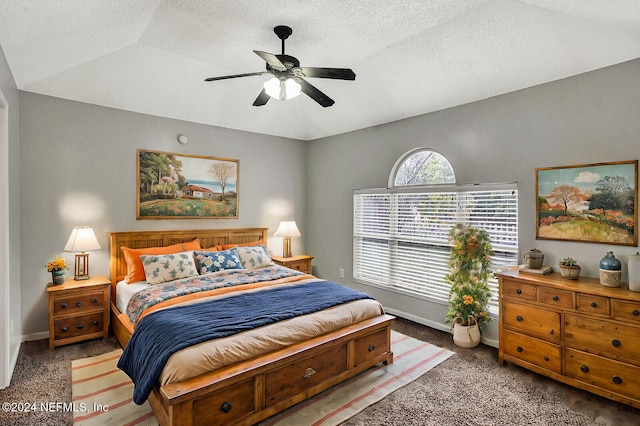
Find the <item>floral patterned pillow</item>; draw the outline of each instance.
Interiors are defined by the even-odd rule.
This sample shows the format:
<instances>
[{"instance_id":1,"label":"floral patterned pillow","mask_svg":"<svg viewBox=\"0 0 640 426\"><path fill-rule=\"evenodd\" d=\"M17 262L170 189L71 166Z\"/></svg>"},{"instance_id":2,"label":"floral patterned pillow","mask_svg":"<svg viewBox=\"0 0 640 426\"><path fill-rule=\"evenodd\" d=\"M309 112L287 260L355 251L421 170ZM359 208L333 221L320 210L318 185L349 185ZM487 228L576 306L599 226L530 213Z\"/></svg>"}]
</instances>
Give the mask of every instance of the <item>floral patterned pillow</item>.
<instances>
[{"instance_id":1,"label":"floral patterned pillow","mask_svg":"<svg viewBox=\"0 0 640 426\"><path fill-rule=\"evenodd\" d=\"M193 257L193 251L187 251L172 254L156 255L142 255L140 256L145 272L147 284L158 284L175 280L177 279L186 278L199 275Z\"/></svg>"},{"instance_id":2,"label":"floral patterned pillow","mask_svg":"<svg viewBox=\"0 0 640 426\"><path fill-rule=\"evenodd\" d=\"M267 248L264 245L260 244L258 245L245 247L241 246L235 248L239 255L242 265L246 269L251 269L269 266L274 264L269 256Z\"/></svg>"},{"instance_id":3,"label":"floral patterned pillow","mask_svg":"<svg viewBox=\"0 0 640 426\"><path fill-rule=\"evenodd\" d=\"M200 274L205 274L215 272L220 270L237 269L243 269L243 267L240 259L238 253L235 248L214 252L206 251L193 251L200 270Z\"/></svg>"}]
</instances>

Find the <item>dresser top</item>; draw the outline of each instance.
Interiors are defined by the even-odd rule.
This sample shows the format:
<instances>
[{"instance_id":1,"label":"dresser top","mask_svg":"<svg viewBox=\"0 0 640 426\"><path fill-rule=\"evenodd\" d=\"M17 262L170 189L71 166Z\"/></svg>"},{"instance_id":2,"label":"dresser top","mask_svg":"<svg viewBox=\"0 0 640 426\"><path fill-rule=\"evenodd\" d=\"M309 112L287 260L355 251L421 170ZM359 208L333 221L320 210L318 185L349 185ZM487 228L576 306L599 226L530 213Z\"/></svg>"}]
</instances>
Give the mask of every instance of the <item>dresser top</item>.
<instances>
[{"instance_id":1,"label":"dresser top","mask_svg":"<svg viewBox=\"0 0 640 426\"><path fill-rule=\"evenodd\" d=\"M560 274L555 272L547 275L540 275L520 272L516 270L509 269L497 271L494 274L498 277L515 280L520 282L547 286L572 291L622 299L640 302L640 292L629 291L627 283L621 283L621 287L616 288L601 286L599 278L585 277L580 277L576 280L563 279Z\"/></svg>"}]
</instances>

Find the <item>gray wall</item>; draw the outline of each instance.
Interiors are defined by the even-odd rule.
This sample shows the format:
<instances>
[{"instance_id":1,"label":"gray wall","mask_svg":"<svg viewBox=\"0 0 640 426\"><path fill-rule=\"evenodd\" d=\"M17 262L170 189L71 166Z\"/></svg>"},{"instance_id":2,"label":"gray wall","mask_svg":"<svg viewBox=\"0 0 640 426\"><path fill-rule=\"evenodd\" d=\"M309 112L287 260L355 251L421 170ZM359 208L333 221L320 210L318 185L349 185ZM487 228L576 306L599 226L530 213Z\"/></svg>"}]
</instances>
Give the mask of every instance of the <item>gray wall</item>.
<instances>
[{"instance_id":1,"label":"gray wall","mask_svg":"<svg viewBox=\"0 0 640 426\"><path fill-rule=\"evenodd\" d=\"M304 143L299 141L202 125L101 107L20 91L20 165L22 258L27 259L22 266L22 334L33 335L48 330L46 286L51 277L43 265L57 254L63 255L72 266L74 255L62 252L73 226L90 224L94 229L103 250L90 253L90 274L108 276L108 232L115 231L220 227L225 228L258 226L269 227L271 236L281 220L296 219L302 233L306 233ZM136 152L139 148L187 154L232 158L240 160L239 219L136 220ZM269 245L274 254L281 254L281 239L273 238ZM296 254L305 252L304 239L292 243ZM178 134L186 134L190 140L186 146L177 142Z\"/></svg>"},{"instance_id":2,"label":"gray wall","mask_svg":"<svg viewBox=\"0 0 640 426\"><path fill-rule=\"evenodd\" d=\"M389 174L396 160L404 153L415 147L431 148L442 154L452 163L458 183L489 182L517 182L519 190L519 237L521 254L536 246L546 254L545 264L556 266L561 257L572 256L583 265L583 275L598 277L598 262L608 250L612 250L623 262L623 278L626 282L626 257L636 252L636 248L595 244L535 240L535 168L640 159L640 59L630 62L466 105L312 142L307 150L308 214L309 233L307 237L309 254L315 255L315 272L322 277L344 283L370 292L392 311L434 327L448 329L443 320L447 307L371 287L358 285L350 280L353 260L352 249L352 197L354 189L386 187ZM485 336L489 340L497 339L496 322ZM339 279L339 268L345 268L346 279Z\"/></svg>"},{"instance_id":3,"label":"gray wall","mask_svg":"<svg viewBox=\"0 0 640 426\"><path fill-rule=\"evenodd\" d=\"M0 208L7 209L2 213L7 222L8 226L0 231L0 235L6 244L6 252L7 264L3 266L3 277L0 283L0 295L2 299L0 309L2 325L0 325L1 335L0 349L2 353L0 357L0 376L7 374L6 378L10 378L9 372L13 369L18 353L21 340L20 323L21 319L20 308L20 250L19 169L19 99L17 87L7 63L3 52L0 47L0 90L6 102L4 113L7 117L8 129L2 131L8 131L8 145L6 149L8 168L2 167L0 181L4 188L8 188L8 192L0 191L4 205ZM8 277L8 281L4 283L4 277ZM8 324L3 324L8 316ZM5 384L0 383L0 389Z\"/></svg>"}]
</instances>

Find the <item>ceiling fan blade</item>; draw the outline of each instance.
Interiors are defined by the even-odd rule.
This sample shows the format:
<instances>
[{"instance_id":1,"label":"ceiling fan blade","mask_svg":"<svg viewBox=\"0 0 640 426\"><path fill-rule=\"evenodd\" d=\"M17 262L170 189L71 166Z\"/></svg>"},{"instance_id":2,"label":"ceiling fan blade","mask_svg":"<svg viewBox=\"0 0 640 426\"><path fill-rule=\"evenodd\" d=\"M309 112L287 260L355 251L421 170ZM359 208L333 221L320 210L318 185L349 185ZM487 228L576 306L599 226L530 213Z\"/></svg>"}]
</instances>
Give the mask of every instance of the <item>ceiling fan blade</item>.
<instances>
[{"instance_id":1,"label":"ceiling fan blade","mask_svg":"<svg viewBox=\"0 0 640 426\"><path fill-rule=\"evenodd\" d=\"M277 71L287 71L286 66L273 54L266 52L254 50L254 52L264 60L265 60L270 67Z\"/></svg>"},{"instance_id":2,"label":"ceiling fan blade","mask_svg":"<svg viewBox=\"0 0 640 426\"><path fill-rule=\"evenodd\" d=\"M264 89L263 89L256 99L253 104L253 106L262 106L266 104L270 97L266 92Z\"/></svg>"},{"instance_id":3,"label":"ceiling fan blade","mask_svg":"<svg viewBox=\"0 0 640 426\"><path fill-rule=\"evenodd\" d=\"M204 80L205 81L214 81L228 79L242 77L253 76L257 75L268 74L268 73L264 71L260 71L260 72L247 73L241 74L231 75L216 77L211 77Z\"/></svg>"},{"instance_id":4,"label":"ceiling fan blade","mask_svg":"<svg viewBox=\"0 0 640 426\"><path fill-rule=\"evenodd\" d=\"M301 86L301 91L306 94L322 106L327 107L332 106L335 102L325 94L315 87L303 79L298 79Z\"/></svg>"},{"instance_id":5,"label":"ceiling fan blade","mask_svg":"<svg viewBox=\"0 0 640 426\"><path fill-rule=\"evenodd\" d=\"M324 68L306 67L302 67L301 70L303 74L307 77L314 78L327 78L334 79L351 80L355 80L356 75L351 69L343 68Z\"/></svg>"}]
</instances>

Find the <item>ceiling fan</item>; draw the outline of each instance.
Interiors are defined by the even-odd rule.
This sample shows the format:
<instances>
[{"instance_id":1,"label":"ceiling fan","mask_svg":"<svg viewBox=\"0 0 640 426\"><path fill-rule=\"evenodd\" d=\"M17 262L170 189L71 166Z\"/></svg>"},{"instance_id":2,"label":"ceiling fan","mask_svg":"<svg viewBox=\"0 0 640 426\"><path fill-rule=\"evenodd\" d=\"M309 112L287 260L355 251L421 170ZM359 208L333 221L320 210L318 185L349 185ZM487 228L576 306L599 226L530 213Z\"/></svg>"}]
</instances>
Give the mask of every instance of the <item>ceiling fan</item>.
<instances>
[{"instance_id":1,"label":"ceiling fan","mask_svg":"<svg viewBox=\"0 0 640 426\"><path fill-rule=\"evenodd\" d=\"M294 57L285 54L285 41L292 33L292 28L283 25L274 27L275 33L281 41L282 47L282 54L275 54L254 50L254 52L266 62L266 71L207 78L205 81L212 81L266 74L272 74L273 78L264 83L263 89L254 102L252 106L262 106L266 104L270 97L281 100L287 100L297 96L302 92L309 96L323 107L328 107L334 104L334 100L329 97L303 78L325 78L347 80L355 80L355 73L349 68L330 68L300 67L299 61Z\"/></svg>"}]
</instances>

